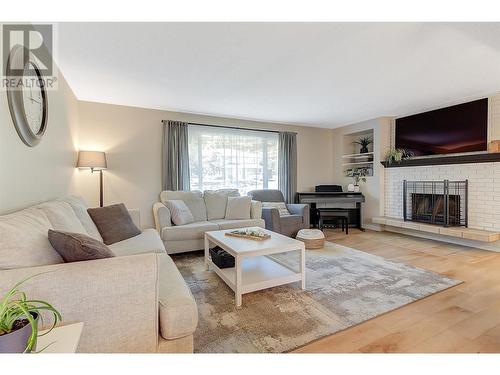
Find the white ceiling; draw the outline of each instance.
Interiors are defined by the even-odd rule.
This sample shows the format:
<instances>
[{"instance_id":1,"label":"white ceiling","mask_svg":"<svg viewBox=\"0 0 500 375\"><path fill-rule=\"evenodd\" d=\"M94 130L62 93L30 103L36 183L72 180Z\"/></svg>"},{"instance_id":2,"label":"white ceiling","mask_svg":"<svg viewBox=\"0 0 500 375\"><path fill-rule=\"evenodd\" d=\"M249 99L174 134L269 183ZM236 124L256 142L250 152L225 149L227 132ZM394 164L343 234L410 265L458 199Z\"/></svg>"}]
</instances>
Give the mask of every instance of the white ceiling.
<instances>
[{"instance_id":1,"label":"white ceiling","mask_svg":"<svg viewBox=\"0 0 500 375\"><path fill-rule=\"evenodd\" d=\"M500 90L500 23L438 24L426 23L92 23L65 23L58 27L58 64L78 98L82 100L204 114L333 128L381 116L401 116L480 97Z\"/></svg>"}]
</instances>

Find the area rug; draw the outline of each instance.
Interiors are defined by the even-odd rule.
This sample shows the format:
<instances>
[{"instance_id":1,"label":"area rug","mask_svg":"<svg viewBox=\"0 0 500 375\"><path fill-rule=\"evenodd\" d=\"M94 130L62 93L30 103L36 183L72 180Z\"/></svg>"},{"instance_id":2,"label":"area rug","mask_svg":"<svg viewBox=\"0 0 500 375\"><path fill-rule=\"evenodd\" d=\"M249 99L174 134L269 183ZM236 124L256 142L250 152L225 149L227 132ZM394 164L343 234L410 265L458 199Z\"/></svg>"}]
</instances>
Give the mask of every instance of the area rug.
<instances>
[{"instance_id":1,"label":"area rug","mask_svg":"<svg viewBox=\"0 0 500 375\"><path fill-rule=\"evenodd\" d=\"M242 308L235 308L233 291L212 271L206 271L202 253L193 253L172 257L191 289L199 308L199 323L194 335L195 352L245 352L276 353L289 351L322 337L329 335L461 283L457 281L426 270L395 262L341 245L326 242L324 249L306 251L306 290L301 290L300 286L296 283L243 295ZM287 262L292 266L298 266L298 252L279 255L281 262Z\"/></svg>"}]
</instances>

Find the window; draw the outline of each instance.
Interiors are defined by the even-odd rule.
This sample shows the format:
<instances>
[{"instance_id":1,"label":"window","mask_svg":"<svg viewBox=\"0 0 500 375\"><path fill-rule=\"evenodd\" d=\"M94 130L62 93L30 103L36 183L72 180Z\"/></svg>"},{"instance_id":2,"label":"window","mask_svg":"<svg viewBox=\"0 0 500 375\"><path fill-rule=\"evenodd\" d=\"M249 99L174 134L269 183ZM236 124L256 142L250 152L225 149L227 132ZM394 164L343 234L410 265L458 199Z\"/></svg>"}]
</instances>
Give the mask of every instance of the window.
<instances>
[{"instance_id":1,"label":"window","mask_svg":"<svg viewBox=\"0 0 500 375\"><path fill-rule=\"evenodd\" d=\"M225 188L237 188L243 196L250 190L267 188L278 189L278 133L263 132L240 129L233 129L194 125L189 125L189 142L190 190L211 190Z\"/></svg>"}]
</instances>

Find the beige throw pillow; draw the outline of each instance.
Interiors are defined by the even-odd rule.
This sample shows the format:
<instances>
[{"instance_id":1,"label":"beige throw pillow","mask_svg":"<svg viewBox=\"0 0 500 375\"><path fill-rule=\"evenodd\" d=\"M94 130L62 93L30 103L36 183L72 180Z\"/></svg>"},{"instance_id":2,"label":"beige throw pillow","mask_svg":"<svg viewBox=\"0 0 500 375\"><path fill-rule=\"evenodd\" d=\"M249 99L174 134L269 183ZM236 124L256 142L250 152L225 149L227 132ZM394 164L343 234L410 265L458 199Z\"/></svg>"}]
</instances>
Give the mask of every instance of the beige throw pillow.
<instances>
[{"instance_id":1,"label":"beige throw pillow","mask_svg":"<svg viewBox=\"0 0 500 375\"><path fill-rule=\"evenodd\" d=\"M187 206L185 202L181 200L168 200L164 202L166 206L170 211L171 217L172 222L176 225L185 225L194 222L194 217L190 210Z\"/></svg>"},{"instance_id":2,"label":"beige throw pillow","mask_svg":"<svg viewBox=\"0 0 500 375\"><path fill-rule=\"evenodd\" d=\"M286 216L291 215L285 203L283 202L262 202L262 207L263 209L268 208L273 208L278 209L280 216Z\"/></svg>"},{"instance_id":3,"label":"beige throw pillow","mask_svg":"<svg viewBox=\"0 0 500 375\"><path fill-rule=\"evenodd\" d=\"M225 218L226 209L227 207L228 197L236 197L240 195L237 189L221 189L217 190L207 190L203 192L207 211L207 216L208 220L221 219Z\"/></svg>"},{"instance_id":4,"label":"beige throw pillow","mask_svg":"<svg viewBox=\"0 0 500 375\"><path fill-rule=\"evenodd\" d=\"M252 198L248 196L234 197L229 196L228 198L225 215L225 219L238 220L250 219L251 200Z\"/></svg>"}]
</instances>

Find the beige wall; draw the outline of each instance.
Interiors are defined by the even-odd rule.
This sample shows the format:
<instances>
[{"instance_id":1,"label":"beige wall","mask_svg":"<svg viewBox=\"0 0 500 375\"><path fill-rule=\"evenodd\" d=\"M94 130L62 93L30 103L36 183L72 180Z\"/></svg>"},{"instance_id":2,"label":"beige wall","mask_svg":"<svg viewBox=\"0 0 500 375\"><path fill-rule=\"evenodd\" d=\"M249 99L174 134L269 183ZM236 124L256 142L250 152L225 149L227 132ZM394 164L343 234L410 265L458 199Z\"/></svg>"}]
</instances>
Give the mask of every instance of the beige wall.
<instances>
[{"instance_id":1,"label":"beige wall","mask_svg":"<svg viewBox=\"0 0 500 375\"><path fill-rule=\"evenodd\" d=\"M343 185L344 191L347 191L347 185L352 182L352 178L345 177L342 157L343 154L350 154L355 151L351 148L346 149L344 143L344 135L348 134L361 132L369 130L373 130L373 137L374 141L373 146L374 157L373 170L373 176L367 177L366 183L361 183L360 190L365 197L365 202L363 205L363 226L372 228L371 217L380 216L383 211L384 183L384 170L380 163L390 144L390 140L391 118L385 117L362 122L339 128L333 130L333 149L334 171L334 180Z\"/></svg>"},{"instance_id":2,"label":"beige wall","mask_svg":"<svg viewBox=\"0 0 500 375\"><path fill-rule=\"evenodd\" d=\"M293 131L298 132L298 191L309 190L319 183L331 183L333 179L333 168L331 130L325 129L206 116L88 102L79 102L79 150L90 149L107 151L109 169L105 171L105 205L123 201L127 206L141 209L143 227L153 227L152 206L158 198L161 187L161 149L162 121L167 119L218 125L226 125L251 128ZM93 176L87 171L77 171L78 191L93 205L98 204L98 174Z\"/></svg>"},{"instance_id":3,"label":"beige wall","mask_svg":"<svg viewBox=\"0 0 500 375\"><path fill-rule=\"evenodd\" d=\"M58 91L48 91L48 126L42 141L35 147L31 148L25 145L18 136L14 127L9 110L5 91L0 91L0 215L37 203L70 194L75 190L75 166L77 135L77 101L63 76L59 73L58 80Z\"/></svg>"}]
</instances>

